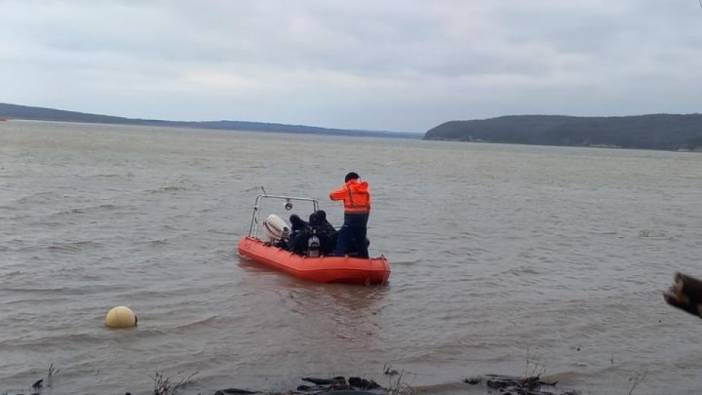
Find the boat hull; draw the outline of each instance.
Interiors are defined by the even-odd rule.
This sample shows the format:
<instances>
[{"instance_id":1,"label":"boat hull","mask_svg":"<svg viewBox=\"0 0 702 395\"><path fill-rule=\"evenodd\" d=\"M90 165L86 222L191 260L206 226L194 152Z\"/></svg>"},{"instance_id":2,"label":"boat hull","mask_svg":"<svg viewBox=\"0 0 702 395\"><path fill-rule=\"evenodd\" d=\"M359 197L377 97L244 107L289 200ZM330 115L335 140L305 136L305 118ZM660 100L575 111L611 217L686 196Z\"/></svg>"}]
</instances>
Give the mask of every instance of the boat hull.
<instances>
[{"instance_id":1,"label":"boat hull","mask_svg":"<svg viewBox=\"0 0 702 395\"><path fill-rule=\"evenodd\" d=\"M298 278L310 281L325 283L376 284L383 284L387 283L391 272L389 263L384 256L369 259L345 257L307 257L294 254L289 251L263 243L262 241L252 237L244 237L239 241L238 248L239 255L284 272Z\"/></svg>"}]
</instances>

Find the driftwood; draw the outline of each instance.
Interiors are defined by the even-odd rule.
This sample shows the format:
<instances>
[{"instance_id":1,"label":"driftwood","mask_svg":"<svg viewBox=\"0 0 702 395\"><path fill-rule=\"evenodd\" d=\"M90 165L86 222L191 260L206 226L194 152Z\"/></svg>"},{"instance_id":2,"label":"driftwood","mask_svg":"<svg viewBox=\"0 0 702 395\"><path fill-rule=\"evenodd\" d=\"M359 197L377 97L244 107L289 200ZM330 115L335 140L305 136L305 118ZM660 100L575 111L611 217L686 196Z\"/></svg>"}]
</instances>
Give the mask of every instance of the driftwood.
<instances>
[{"instance_id":1,"label":"driftwood","mask_svg":"<svg viewBox=\"0 0 702 395\"><path fill-rule=\"evenodd\" d=\"M673 306L681 309L691 314L702 318L702 281L687 275L680 273L676 273L674 277L674 283L663 295L666 302Z\"/></svg>"},{"instance_id":2,"label":"driftwood","mask_svg":"<svg viewBox=\"0 0 702 395\"><path fill-rule=\"evenodd\" d=\"M491 389L500 391L501 395L506 393L524 395L577 395L577 391L555 392L548 390L544 390L544 387L553 387L558 383L554 381L542 380L539 376L525 377L517 377L498 375L487 375L485 378L487 387ZM472 384L477 384L481 381L477 378L466 379L465 383Z\"/></svg>"},{"instance_id":3,"label":"driftwood","mask_svg":"<svg viewBox=\"0 0 702 395\"><path fill-rule=\"evenodd\" d=\"M315 384L314 386L301 385L297 387L297 391L312 393L322 394L333 391L337 395L351 394L352 393L360 395L373 393L365 391L370 390L382 390L382 387L374 381L358 377L349 377L348 382L345 377L340 376L329 379L306 377L302 378L302 380Z\"/></svg>"}]
</instances>

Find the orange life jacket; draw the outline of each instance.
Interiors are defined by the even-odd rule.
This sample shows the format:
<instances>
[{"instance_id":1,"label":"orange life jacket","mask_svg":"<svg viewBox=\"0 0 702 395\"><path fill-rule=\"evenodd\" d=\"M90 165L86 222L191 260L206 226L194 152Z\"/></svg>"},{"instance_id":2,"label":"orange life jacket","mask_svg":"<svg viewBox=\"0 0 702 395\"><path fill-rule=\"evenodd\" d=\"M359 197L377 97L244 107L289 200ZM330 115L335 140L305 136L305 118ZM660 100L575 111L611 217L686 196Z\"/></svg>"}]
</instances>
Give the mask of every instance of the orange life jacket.
<instances>
[{"instance_id":1,"label":"orange life jacket","mask_svg":"<svg viewBox=\"0 0 702 395\"><path fill-rule=\"evenodd\" d=\"M331 200L343 200L344 203L345 213L356 214L369 212L371 207L371 198L368 183L365 181L358 181L357 179L349 180L345 185L331 192L330 197Z\"/></svg>"}]
</instances>

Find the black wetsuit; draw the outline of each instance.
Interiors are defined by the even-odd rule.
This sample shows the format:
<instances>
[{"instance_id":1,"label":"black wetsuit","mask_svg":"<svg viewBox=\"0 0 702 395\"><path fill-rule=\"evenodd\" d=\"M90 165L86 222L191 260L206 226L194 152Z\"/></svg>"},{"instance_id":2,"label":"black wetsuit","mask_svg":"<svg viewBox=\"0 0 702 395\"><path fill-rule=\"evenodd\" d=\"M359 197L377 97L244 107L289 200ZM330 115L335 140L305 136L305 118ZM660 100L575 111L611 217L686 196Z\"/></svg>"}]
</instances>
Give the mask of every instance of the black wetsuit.
<instances>
[{"instance_id":1,"label":"black wetsuit","mask_svg":"<svg viewBox=\"0 0 702 395\"><path fill-rule=\"evenodd\" d=\"M310 235L310 227L308 223L303 220L297 215L293 213L290 217L292 228L288 245L288 249L294 253L300 255L305 255L307 250L307 242Z\"/></svg>"},{"instance_id":2,"label":"black wetsuit","mask_svg":"<svg viewBox=\"0 0 702 395\"><path fill-rule=\"evenodd\" d=\"M322 255L332 255L336 245L338 232L336 230L327 220L325 211L319 209L318 211L310 215L310 220L309 224L311 228L320 240L320 251Z\"/></svg>"}]
</instances>

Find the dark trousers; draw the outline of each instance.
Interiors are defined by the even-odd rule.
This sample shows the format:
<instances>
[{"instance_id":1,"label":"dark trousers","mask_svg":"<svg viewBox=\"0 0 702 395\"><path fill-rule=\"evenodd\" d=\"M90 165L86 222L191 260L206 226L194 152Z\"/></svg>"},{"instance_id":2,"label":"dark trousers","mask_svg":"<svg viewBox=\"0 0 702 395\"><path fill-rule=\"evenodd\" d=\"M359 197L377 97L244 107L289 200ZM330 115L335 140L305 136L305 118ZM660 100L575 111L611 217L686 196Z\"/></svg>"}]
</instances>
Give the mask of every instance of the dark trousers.
<instances>
[{"instance_id":1,"label":"dark trousers","mask_svg":"<svg viewBox=\"0 0 702 395\"><path fill-rule=\"evenodd\" d=\"M369 214L367 213L353 214L345 213L344 218L344 222L338 234L334 255L341 256L347 255L365 258L369 258L366 239L367 225Z\"/></svg>"}]
</instances>

